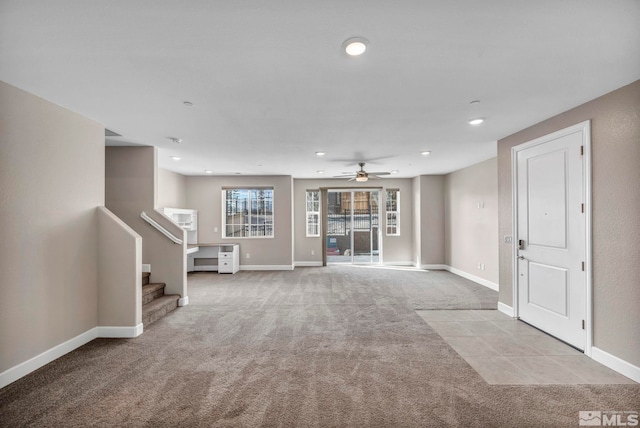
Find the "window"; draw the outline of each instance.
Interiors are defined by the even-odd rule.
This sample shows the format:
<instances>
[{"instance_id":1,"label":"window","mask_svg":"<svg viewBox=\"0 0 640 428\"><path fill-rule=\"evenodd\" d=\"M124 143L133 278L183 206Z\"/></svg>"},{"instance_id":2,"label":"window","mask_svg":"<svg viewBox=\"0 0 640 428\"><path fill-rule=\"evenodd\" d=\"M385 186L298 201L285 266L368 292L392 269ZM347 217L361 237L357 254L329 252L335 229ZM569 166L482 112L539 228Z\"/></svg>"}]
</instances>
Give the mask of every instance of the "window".
<instances>
[{"instance_id":1,"label":"window","mask_svg":"<svg viewBox=\"0 0 640 428\"><path fill-rule=\"evenodd\" d=\"M273 223L274 225L273 206L273 188L266 188L264 189L227 189L223 190L223 197L225 205L225 213L223 217L223 238L262 238L266 237L270 238L274 236Z\"/></svg>"},{"instance_id":2,"label":"window","mask_svg":"<svg viewBox=\"0 0 640 428\"><path fill-rule=\"evenodd\" d=\"M317 190L311 190L306 192L306 237L320 237L320 192Z\"/></svg>"},{"instance_id":3,"label":"window","mask_svg":"<svg viewBox=\"0 0 640 428\"><path fill-rule=\"evenodd\" d=\"M386 194L386 234L389 236L400 236L400 193L399 189L387 189Z\"/></svg>"}]
</instances>

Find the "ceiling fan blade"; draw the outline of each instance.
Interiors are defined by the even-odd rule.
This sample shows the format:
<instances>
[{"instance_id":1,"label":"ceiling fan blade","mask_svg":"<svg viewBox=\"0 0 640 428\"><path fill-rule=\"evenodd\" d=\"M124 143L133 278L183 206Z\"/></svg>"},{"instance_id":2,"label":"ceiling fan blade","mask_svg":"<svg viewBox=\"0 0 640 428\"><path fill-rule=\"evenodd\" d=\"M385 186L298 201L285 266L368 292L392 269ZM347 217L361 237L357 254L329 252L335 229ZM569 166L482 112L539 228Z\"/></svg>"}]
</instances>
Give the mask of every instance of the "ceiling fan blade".
<instances>
[{"instance_id":1,"label":"ceiling fan blade","mask_svg":"<svg viewBox=\"0 0 640 428\"><path fill-rule=\"evenodd\" d=\"M350 174L340 175L332 176L335 178L341 178L354 177L354 179L356 175L352 173L348 173Z\"/></svg>"},{"instance_id":2,"label":"ceiling fan blade","mask_svg":"<svg viewBox=\"0 0 640 428\"><path fill-rule=\"evenodd\" d=\"M389 175L392 173L388 172L369 172L369 174L378 175Z\"/></svg>"},{"instance_id":3,"label":"ceiling fan blade","mask_svg":"<svg viewBox=\"0 0 640 428\"><path fill-rule=\"evenodd\" d=\"M371 173L369 173L368 178L369 179L381 179L381 177L379 177Z\"/></svg>"},{"instance_id":4,"label":"ceiling fan blade","mask_svg":"<svg viewBox=\"0 0 640 428\"><path fill-rule=\"evenodd\" d=\"M347 181L352 181L356 180L356 177L352 177L354 178L351 178Z\"/></svg>"}]
</instances>

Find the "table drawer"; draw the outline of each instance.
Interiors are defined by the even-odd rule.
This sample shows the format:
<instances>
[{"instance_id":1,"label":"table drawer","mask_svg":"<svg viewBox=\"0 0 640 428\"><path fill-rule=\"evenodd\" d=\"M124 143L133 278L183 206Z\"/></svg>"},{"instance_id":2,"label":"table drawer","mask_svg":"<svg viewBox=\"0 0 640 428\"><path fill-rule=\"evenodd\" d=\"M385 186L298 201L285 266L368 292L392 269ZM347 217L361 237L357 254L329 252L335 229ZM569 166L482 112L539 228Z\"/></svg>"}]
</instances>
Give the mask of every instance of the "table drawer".
<instances>
[{"instance_id":1,"label":"table drawer","mask_svg":"<svg viewBox=\"0 0 640 428\"><path fill-rule=\"evenodd\" d=\"M218 266L218 272L223 273L229 273L233 272L233 263L232 261L228 261L220 260Z\"/></svg>"},{"instance_id":2,"label":"table drawer","mask_svg":"<svg viewBox=\"0 0 640 428\"><path fill-rule=\"evenodd\" d=\"M231 260L233 257L233 253L231 252L219 252L218 254L218 258L221 259Z\"/></svg>"}]
</instances>

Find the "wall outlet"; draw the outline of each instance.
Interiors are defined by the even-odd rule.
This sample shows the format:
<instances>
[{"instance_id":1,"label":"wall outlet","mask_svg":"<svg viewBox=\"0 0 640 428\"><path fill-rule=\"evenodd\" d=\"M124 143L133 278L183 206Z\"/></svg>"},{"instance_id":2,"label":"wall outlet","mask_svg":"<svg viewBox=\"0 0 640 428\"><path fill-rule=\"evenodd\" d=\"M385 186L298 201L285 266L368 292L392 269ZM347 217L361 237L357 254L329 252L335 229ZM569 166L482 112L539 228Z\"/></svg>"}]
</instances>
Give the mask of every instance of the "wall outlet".
<instances>
[{"instance_id":1,"label":"wall outlet","mask_svg":"<svg viewBox=\"0 0 640 428\"><path fill-rule=\"evenodd\" d=\"M485 269L485 264L483 263L480 264L480 269L484 271Z\"/></svg>"},{"instance_id":2,"label":"wall outlet","mask_svg":"<svg viewBox=\"0 0 640 428\"><path fill-rule=\"evenodd\" d=\"M479 202L477 204L477 208L479 209L484 208L484 201Z\"/></svg>"},{"instance_id":3,"label":"wall outlet","mask_svg":"<svg viewBox=\"0 0 640 428\"><path fill-rule=\"evenodd\" d=\"M214 232L218 233L216 232L218 232L218 228L216 227L214 227Z\"/></svg>"},{"instance_id":4,"label":"wall outlet","mask_svg":"<svg viewBox=\"0 0 640 428\"><path fill-rule=\"evenodd\" d=\"M481 264L479 263L477 263L477 269L480 270L481 268Z\"/></svg>"},{"instance_id":5,"label":"wall outlet","mask_svg":"<svg viewBox=\"0 0 640 428\"><path fill-rule=\"evenodd\" d=\"M250 259L250 253L246 253L246 258L249 259Z\"/></svg>"},{"instance_id":6,"label":"wall outlet","mask_svg":"<svg viewBox=\"0 0 640 428\"><path fill-rule=\"evenodd\" d=\"M315 255L315 251L313 250L311 250L311 255L314 256Z\"/></svg>"}]
</instances>

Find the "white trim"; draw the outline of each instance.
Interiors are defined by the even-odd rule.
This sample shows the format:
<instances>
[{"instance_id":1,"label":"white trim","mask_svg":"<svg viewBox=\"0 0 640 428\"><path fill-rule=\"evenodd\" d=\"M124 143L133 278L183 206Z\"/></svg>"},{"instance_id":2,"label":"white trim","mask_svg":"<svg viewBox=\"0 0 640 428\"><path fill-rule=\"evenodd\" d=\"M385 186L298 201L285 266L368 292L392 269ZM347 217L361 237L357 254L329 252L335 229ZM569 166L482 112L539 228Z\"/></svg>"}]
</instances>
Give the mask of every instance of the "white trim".
<instances>
[{"instance_id":1,"label":"white trim","mask_svg":"<svg viewBox=\"0 0 640 428\"><path fill-rule=\"evenodd\" d=\"M497 307L498 311L503 313L513 318L515 317L514 315L514 311L512 307L505 304L501 302L498 302L498 306Z\"/></svg>"},{"instance_id":2,"label":"white trim","mask_svg":"<svg viewBox=\"0 0 640 428\"><path fill-rule=\"evenodd\" d=\"M240 270L253 271L269 271L276 270L274 271L285 270L293 270L295 266L291 265L240 265Z\"/></svg>"},{"instance_id":3,"label":"white trim","mask_svg":"<svg viewBox=\"0 0 640 428\"><path fill-rule=\"evenodd\" d=\"M634 365L613 355L594 346L590 347L592 351L591 358L596 361L629 378L640 383L640 367Z\"/></svg>"},{"instance_id":4,"label":"white trim","mask_svg":"<svg viewBox=\"0 0 640 428\"><path fill-rule=\"evenodd\" d=\"M218 270L218 266L216 265L202 265L200 266L194 266L193 272L217 272Z\"/></svg>"},{"instance_id":5,"label":"white trim","mask_svg":"<svg viewBox=\"0 0 640 428\"><path fill-rule=\"evenodd\" d=\"M420 269L431 270L448 270L449 267L447 265L443 264L424 264L419 266Z\"/></svg>"},{"instance_id":6,"label":"white trim","mask_svg":"<svg viewBox=\"0 0 640 428\"><path fill-rule=\"evenodd\" d=\"M151 271L151 265L149 264L142 264L142 273L150 273Z\"/></svg>"},{"instance_id":7,"label":"white trim","mask_svg":"<svg viewBox=\"0 0 640 428\"><path fill-rule=\"evenodd\" d=\"M178 302L178 306L180 307L184 307L184 306L188 305L189 301L189 297L188 296L184 296L184 297L179 298Z\"/></svg>"},{"instance_id":8,"label":"white trim","mask_svg":"<svg viewBox=\"0 0 640 428\"><path fill-rule=\"evenodd\" d=\"M96 337L103 338L134 338L140 336L143 332L143 324L141 323L136 326L100 326L96 327L97 332Z\"/></svg>"},{"instance_id":9,"label":"white trim","mask_svg":"<svg viewBox=\"0 0 640 428\"><path fill-rule=\"evenodd\" d=\"M77 336L51 348L28 360L6 370L0 374L0 389L23 377L45 365L85 344L98 337L97 334L97 328L93 328Z\"/></svg>"},{"instance_id":10,"label":"white trim","mask_svg":"<svg viewBox=\"0 0 640 428\"><path fill-rule=\"evenodd\" d=\"M583 195L585 206L585 271L586 279L585 290L586 294L585 323L585 355L592 357L593 339L593 279L592 256L592 197L591 193L592 179L590 119L518 145L511 148L512 196L512 277L513 303L514 317L519 317L518 298L518 266L516 262L518 229L517 190L517 153L522 150L527 149L576 132L583 131L582 143L584 147L583 154Z\"/></svg>"},{"instance_id":11,"label":"white trim","mask_svg":"<svg viewBox=\"0 0 640 428\"><path fill-rule=\"evenodd\" d=\"M411 261L395 261L393 262L385 262L381 264L384 266L415 266L415 263Z\"/></svg>"},{"instance_id":12,"label":"white trim","mask_svg":"<svg viewBox=\"0 0 640 428\"><path fill-rule=\"evenodd\" d=\"M445 270L462 277L477 283L491 289L495 291L499 291L499 285L495 283L480 277L468 273L459 269L450 266L446 266Z\"/></svg>"},{"instance_id":13,"label":"white trim","mask_svg":"<svg viewBox=\"0 0 640 428\"><path fill-rule=\"evenodd\" d=\"M135 326L100 326L92 328L77 336L55 346L23 362L0 373L0 389L14 382L53 361L97 338L135 338L142 334L143 330L143 324L141 323Z\"/></svg>"},{"instance_id":14,"label":"white trim","mask_svg":"<svg viewBox=\"0 0 640 428\"><path fill-rule=\"evenodd\" d=\"M323 266L322 261L295 261L294 264L295 267L321 267Z\"/></svg>"}]
</instances>

